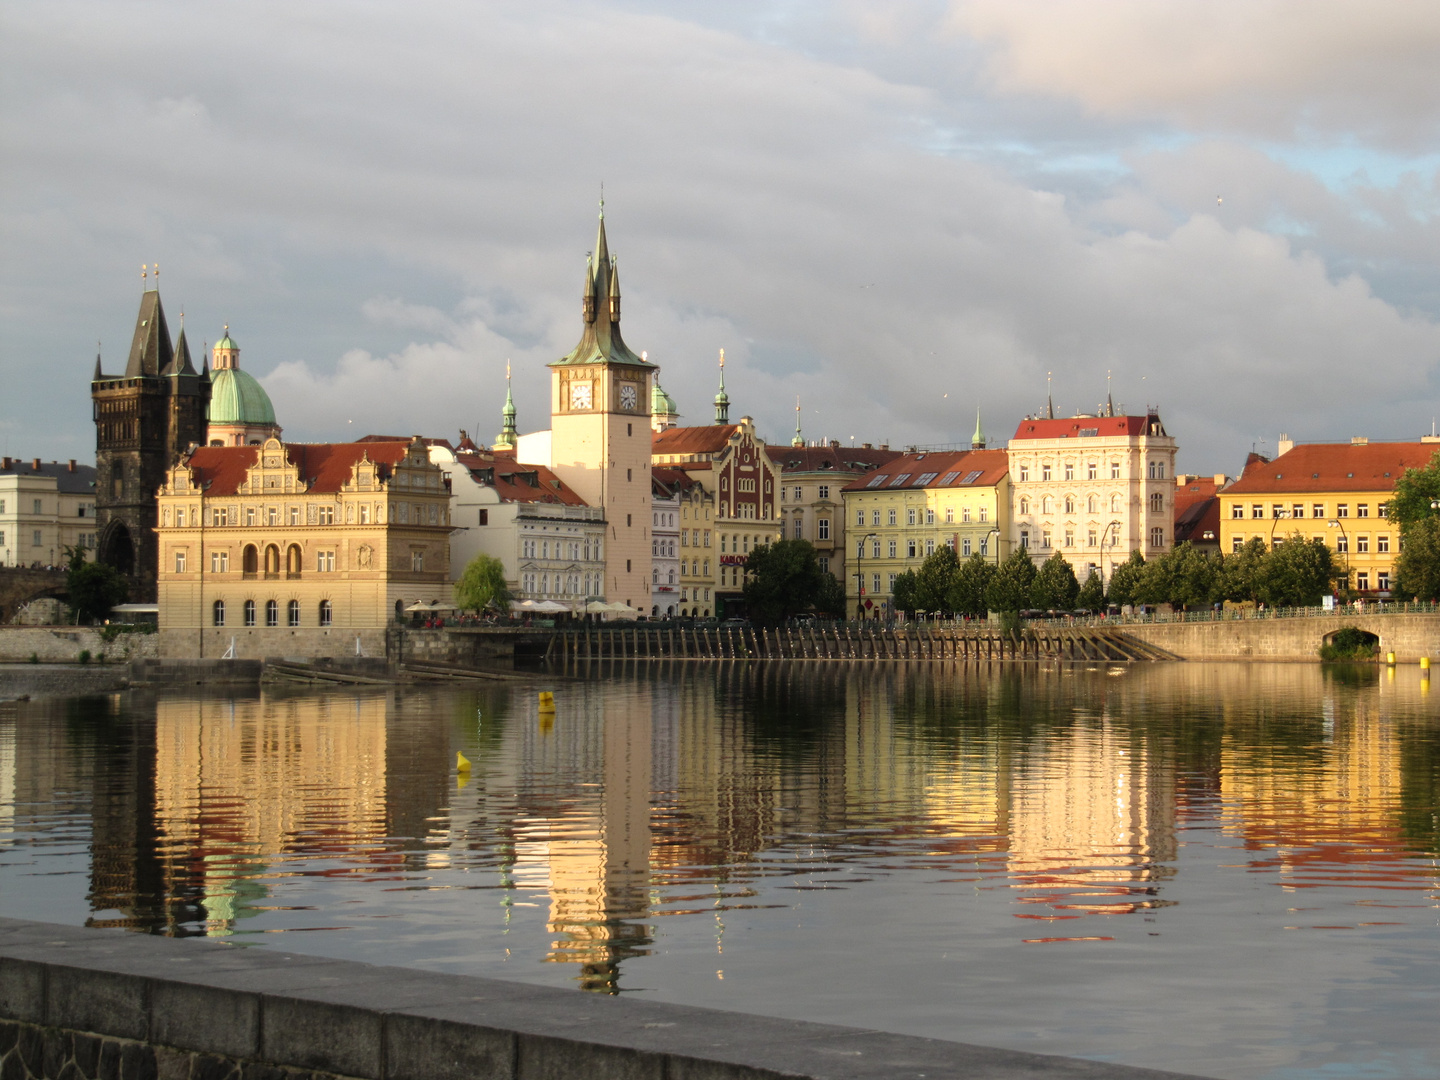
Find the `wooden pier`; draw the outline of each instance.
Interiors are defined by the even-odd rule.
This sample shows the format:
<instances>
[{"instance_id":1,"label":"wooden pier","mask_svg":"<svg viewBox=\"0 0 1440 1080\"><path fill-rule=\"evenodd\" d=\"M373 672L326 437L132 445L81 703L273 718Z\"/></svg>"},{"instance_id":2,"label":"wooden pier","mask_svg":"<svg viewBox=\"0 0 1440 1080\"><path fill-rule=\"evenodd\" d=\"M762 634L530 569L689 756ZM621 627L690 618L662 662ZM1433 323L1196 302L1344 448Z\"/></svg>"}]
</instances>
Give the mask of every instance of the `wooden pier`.
<instances>
[{"instance_id":1,"label":"wooden pier","mask_svg":"<svg viewBox=\"0 0 1440 1080\"><path fill-rule=\"evenodd\" d=\"M547 661L566 667L577 661L628 659L700 660L729 659L804 661L937 660L1124 662L1170 660L1175 656L1115 629L1089 627L1033 626L1010 632L991 625L872 627L862 624L779 627L658 627L608 624L555 631L544 653Z\"/></svg>"}]
</instances>

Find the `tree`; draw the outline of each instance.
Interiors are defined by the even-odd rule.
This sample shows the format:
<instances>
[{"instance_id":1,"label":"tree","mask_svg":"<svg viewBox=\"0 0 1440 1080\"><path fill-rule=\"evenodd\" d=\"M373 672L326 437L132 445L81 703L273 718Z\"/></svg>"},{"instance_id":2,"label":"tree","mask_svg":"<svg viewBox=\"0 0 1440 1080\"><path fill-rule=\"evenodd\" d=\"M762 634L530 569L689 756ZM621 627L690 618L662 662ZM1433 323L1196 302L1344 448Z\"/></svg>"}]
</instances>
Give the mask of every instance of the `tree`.
<instances>
[{"instance_id":1,"label":"tree","mask_svg":"<svg viewBox=\"0 0 1440 1080\"><path fill-rule=\"evenodd\" d=\"M1139 602L1138 591L1142 574L1146 563L1139 549L1132 551L1127 561L1112 570L1108 599L1111 604L1124 605Z\"/></svg>"},{"instance_id":2,"label":"tree","mask_svg":"<svg viewBox=\"0 0 1440 1080\"><path fill-rule=\"evenodd\" d=\"M998 568L984 556L976 553L959 565L946 598L945 607L949 610L975 617L986 616L988 609L988 591Z\"/></svg>"},{"instance_id":3,"label":"tree","mask_svg":"<svg viewBox=\"0 0 1440 1080\"><path fill-rule=\"evenodd\" d=\"M986 595L988 610L998 612L1018 612L1029 605L1031 589L1037 572L1026 548L1018 548L999 567L988 587Z\"/></svg>"},{"instance_id":4,"label":"tree","mask_svg":"<svg viewBox=\"0 0 1440 1080\"><path fill-rule=\"evenodd\" d=\"M64 548L67 559L67 589L70 604L79 618L91 623L105 618L114 606L124 602L128 593L128 581L114 568L101 562L86 562L84 546L78 546Z\"/></svg>"},{"instance_id":5,"label":"tree","mask_svg":"<svg viewBox=\"0 0 1440 1080\"><path fill-rule=\"evenodd\" d=\"M1396 564L1395 592L1404 597L1431 600L1440 599L1440 516L1433 515L1428 519L1411 524L1403 533L1404 540Z\"/></svg>"},{"instance_id":6,"label":"tree","mask_svg":"<svg viewBox=\"0 0 1440 1080\"><path fill-rule=\"evenodd\" d=\"M1222 563L1220 575L1219 590L1223 599L1236 602L1258 602L1263 598L1267 553L1265 540L1257 536L1247 541L1240 550L1225 558Z\"/></svg>"},{"instance_id":7,"label":"tree","mask_svg":"<svg viewBox=\"0 0 1440 1080\"><path fill-rule=\"evenodd\" d=\"M814 603L816 611L837 618L843 617L846 605L844 587L834 575L822 571L820 588Z\"/></svg>"},{"instance_id":8,"label":"tree","mask_svg":"<svg viewBox=\"0 0 1440 1080\"><path fill-rule=\"evenodd\" d=\"M1315 537L1307 540L1298 531L1265 557L1261 598L1273 606L1318 606L1323 596L1330 593L1337 575L1332 553L1321 537Z\"/></svg>"},{"instance_id":9,"label":"tree","mask_svg":"<svg viewBox=\"0 0 1440 1080\"><path fill-rule=\"evenodd\" d=\"M507 585L503 563L499 559L481 553L467 565L460 580L454 584L455 601L461 609L482 611L488 608L508 611L511 595Z\"/></svg>"},{"instance_id":10,"label":"tree","mask_svg":"<svg viewBox=\"0 0 1440 1080\"><path fill-rule=\"evenodd\" d=\"M759 621L774 624L816 605L825 587L823 578L831 576L820 570L816 552L811 542L801 539L788 539L754 549L747 558L744 595L752 617Z\"/></svg>"},{"instance_id":11,"label":"tree","mask_svg":"<svg viewBox=\"0 0 1440 1080\"><path fill-rule=\"evenodd\" d=\"M1099 611L1104 605L1105 600L1102 580L1099 573L1092 570L1077 596L1076 601L1077 608L1089 611Z\"/></svg>"},{"instance_id":12,"label":"tree","mask_svg":"<svg viewBox=\"0 0 1440 1080\"><path fill-rule=\"evenodd\" d=\"M1030 590L1031 605L1042 610L1069 610L1073 607L1080 588L1069 561L1057 551L1044 562L1036 574Z\"/></svg>"},{"instance_id":13,"label":"tree","mask_svg":"<svg viewBox=\"0 0 1440 1080\"><path fill-rule=\"evenodd\" d=\"M1436 451L1427 467L1407 469L1396 482L1394 492L1388 506L1387 517L1399 523L1403 533L1408 526L1428 519L1435 513L1430 504L1440 498L1440 451Z\"/></svg>"},{"instance_id":14,"label":"tree","mask_svg":"<svg viewBox=\"0 0 1440 1080\"><path fill-rule=\"evenodd\" d=\"M959 568L959 562L953 549L947 545L941 545L930 555L926 557L916 576L916 609L930 612L953 611L948 598Z\"/></svg>"},{"instance_id":15,"label":"tree","mask_svg":"<svg viewBox=\"0 0 1440 1080\"><path fill-rule=\"evenodd\" d=\"M1135 598L1144 603L1166 603L1184 607L1207 606L1212 602L1218 588L1219 572L1215 562L1187 541L1145 565L1140 575Z\"/></svg>"},{"instance_id":16,"label":"tree","mask_svg":"<svg viewBox=\"0 0 1440 1080\"><path fill-rule=\"evenodd\" d=\"M917 573L912 570L906 570L898 575L893 588L892 603L895 610L912 614L919 609L921 588Z\"/></svg>"}]
</instances>

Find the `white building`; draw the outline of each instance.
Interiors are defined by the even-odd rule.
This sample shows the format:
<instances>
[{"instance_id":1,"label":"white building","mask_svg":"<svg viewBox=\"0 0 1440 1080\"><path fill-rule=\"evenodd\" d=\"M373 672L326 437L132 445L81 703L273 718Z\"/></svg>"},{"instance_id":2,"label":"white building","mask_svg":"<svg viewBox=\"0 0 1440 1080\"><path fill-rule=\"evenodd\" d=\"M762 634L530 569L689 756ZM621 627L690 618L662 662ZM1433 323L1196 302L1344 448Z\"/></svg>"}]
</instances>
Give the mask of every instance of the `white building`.
<instances>
[{"instance_id":1,"label":"white building","mask_svg":"<svg viewBox=\"0 0 1440 1080\"><path fill-rule=\"evenodd\" d=\"M93 553L96 545L95 505L95 466L77 464L73 458L66 463L0 458L0 566L64 565L66 547L81 545Z\"/></svg>"},{"instance_id":2,"label":"white building","mask_svg":"<svg viewBox=\"0 0 1440 1080\"><path fill-rule=\"evenodd\" d=\"M652 473L652 517L651 534L652 556L652 578L651 617L671 617L678 614L681 588L679 551L681 502L684 473L673 477L668 475L679 471L654 469Z\"/></svg>"},{"instance_id":3,"label":"white building","mask_svg":"<svg viewBox=\"0 0 1440 1080\"><path fill-rule=\"evenodd\" d=\"M1173 547L1173 515L1176 442L1166 432L1157 411L1143 416L1111 415L1024 419L1008 445L1011 512L1011 544L1026 547L1037 562L1058 552L1067 558L1082 585L1092 570L1102 574L1107 583L1112 569L1138 549L1147 560L1163 555Z\"/></svg>"},{"instance_id":4,"label":"white building","mask_svg":"<svg viewBox=\"0 0 1440 1080\"><path fill-rule=\"evenodd\" d=\"M451 578L458 581L468 563L481 553L500 559L514 600L547 600L563 603L579 614L588 600L604 600L606 525L602 510L590 506L546 466L517 463L512 453L482 451L464 437L457 448L437 439L430 444L430 457L445 473L451 485Z\"/></svg>"}]
</instances>

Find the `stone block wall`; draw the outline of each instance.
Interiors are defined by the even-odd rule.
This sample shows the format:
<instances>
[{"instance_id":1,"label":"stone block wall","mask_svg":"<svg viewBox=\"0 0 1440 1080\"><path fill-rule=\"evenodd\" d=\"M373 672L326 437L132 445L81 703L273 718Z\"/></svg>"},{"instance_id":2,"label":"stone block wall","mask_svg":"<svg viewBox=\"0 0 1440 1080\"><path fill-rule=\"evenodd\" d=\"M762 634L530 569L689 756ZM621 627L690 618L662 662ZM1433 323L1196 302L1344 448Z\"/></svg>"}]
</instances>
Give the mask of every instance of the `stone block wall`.
<instances>
[{"instance_id":1,"label":"stone block wall","mask_svg":"<svg viewBox=\"0 0 1440 1080\"><path fill-rule=\"evenodd\" d=\"M1361 615L1343 613L1299 618L1252 619L1185 623L1123 624L1123 632L1188 660L1305 661L1318 662L1318 650L1328 635L1350 625L1374 634L1380 639L1380 654L1394 650L1400 663L1416 663L1422 655L1440 660L1440 615L1408 613Z\"/></svg>"},{"instance_id":2,"label":"stone block wall","mask_svg":"<svg viewBox=\"0 0 1440 1080\"><path fill-rule=\"evenodd\" d=\"M338 627L324 628L254 627L235 626L230 627L195 629L160 629L158 655L165 658L219 658L229 650L233 639L235 659L342 657L357 655L356 640L360 642L360 655L371 657L387 656L386 629L382 627L365 629Z\"/></svg>"},{"instance_id":3,"label":"stone block wall","mask_svg":"<svg viewBox=\"0 0 1440 1080\"><path fill-rule=\"evenodd\" d=\"M182 939L0 919L0 1076L7 1080L230 1080L561 1080L757 1080L923 1076L935 1080L982 1077L995 1080L1177 1080L1179 1074L834 1026L599 995L490 979L375 966L200 939Z\"/></svg>"},{"instance_id":4,"label":"stone block wall","mask_svg":"<svg viewBox=\"0 0 1440 1080\"><path fill-rule=\"evenodd\" d=\"M107 663L126 663L159 655L158 634L125 633L117 635L113 641L106 643L97 629L89 627L28 627L0 626L0 663L21 663L29 661L33 654L42 663L69 663L77 661L81 652L88 649L95 661L103 657Z\"/></svg>"}]
</instances>

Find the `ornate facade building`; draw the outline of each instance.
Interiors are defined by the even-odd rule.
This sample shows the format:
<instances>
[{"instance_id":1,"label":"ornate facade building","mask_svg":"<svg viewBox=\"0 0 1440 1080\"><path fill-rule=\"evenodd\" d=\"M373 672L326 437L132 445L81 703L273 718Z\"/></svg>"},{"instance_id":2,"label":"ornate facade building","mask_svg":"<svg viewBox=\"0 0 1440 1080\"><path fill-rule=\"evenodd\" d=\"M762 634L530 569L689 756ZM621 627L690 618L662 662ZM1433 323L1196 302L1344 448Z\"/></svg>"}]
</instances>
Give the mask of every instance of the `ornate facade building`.
<instances>
[{"instance_id":1,"label":"ornate facade building","mask_svg":"<svg viewBox=\"0 0 1440 1080\"><path fill-rule=\"evenodd\" d=\"M206 441L206 415L211 388L208 372L195 371L182 325L178 340L172 344L157 284L143 293L125 372L119 376L105 376L98 355L90 389L97 437L96 524L98 558L128 576L131 601L154 602L158 561L155 530L158 523L155 493L166 481L167 472L183 452Z\"/></svg>"},{"instance_id":2,"label":"ornate facade building","mask_svg":"<svg viewBox=\"0 0 1440 1080\"><path fill-rule=\"evenodd\" d=\"M441 470L430 462L423 441L287 445L271 438L261 446L198 447L189 452L166 473L158 498L159 600L162 656L259 656L385 655L385 626L413 603L449 600L450 488Z\"/></svg>"}]
</instances>

